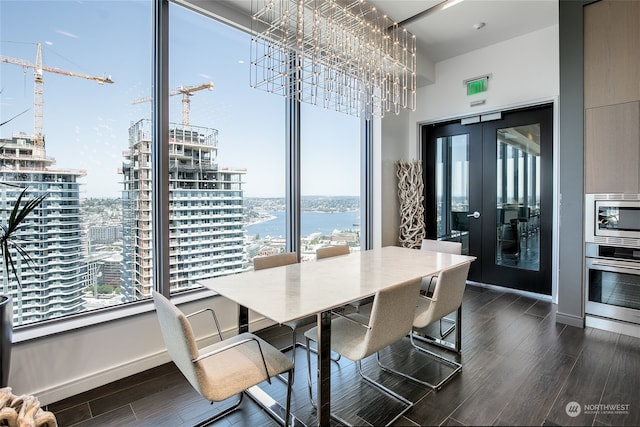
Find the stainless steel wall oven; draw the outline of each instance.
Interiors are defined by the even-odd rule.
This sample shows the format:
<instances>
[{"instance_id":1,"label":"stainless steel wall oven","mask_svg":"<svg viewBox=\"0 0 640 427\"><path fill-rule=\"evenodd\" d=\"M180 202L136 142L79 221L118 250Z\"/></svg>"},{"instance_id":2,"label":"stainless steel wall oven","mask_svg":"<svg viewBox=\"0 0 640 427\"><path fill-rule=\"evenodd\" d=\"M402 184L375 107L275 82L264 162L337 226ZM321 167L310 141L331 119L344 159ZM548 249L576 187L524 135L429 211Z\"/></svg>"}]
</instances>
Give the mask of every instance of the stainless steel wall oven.
<instances>
[{"instance_id":1,"label":"stainless steel wall oven","mask_svg":"<svg viewBox=\"0 0 640 427\"><path fill-rule=\"evenodd\" d=\"M589 194L586 198L585 215L585 275L586 293L585 310L586 314L640 324L640 195Z\"/></svg>"}]
</instances>

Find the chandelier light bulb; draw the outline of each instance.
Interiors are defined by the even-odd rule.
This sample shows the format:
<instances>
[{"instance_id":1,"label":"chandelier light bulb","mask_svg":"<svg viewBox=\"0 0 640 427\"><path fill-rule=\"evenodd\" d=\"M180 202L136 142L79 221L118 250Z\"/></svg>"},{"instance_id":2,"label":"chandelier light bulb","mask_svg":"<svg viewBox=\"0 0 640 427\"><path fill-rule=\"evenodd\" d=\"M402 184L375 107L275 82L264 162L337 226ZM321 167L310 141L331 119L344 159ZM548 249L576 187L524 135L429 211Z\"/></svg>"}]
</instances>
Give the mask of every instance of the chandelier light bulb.
<instances>
[{"instance_id":1,"label":"chandelier light bulb","mask_svg":"<svg viewBox=\"0 0 640 427\"><path fill-rule=\"evenodd\" d=\"M321 2L301 0L252 0L252 13L251 86L326 108L330 107L338 111L358 116L364 113L383 116L385 111L399 112L401 108L415 109L416 37L363 0L325 0ZM288 90L293 87L299 88L294 91Z\"/></svg>"}]
</instances>

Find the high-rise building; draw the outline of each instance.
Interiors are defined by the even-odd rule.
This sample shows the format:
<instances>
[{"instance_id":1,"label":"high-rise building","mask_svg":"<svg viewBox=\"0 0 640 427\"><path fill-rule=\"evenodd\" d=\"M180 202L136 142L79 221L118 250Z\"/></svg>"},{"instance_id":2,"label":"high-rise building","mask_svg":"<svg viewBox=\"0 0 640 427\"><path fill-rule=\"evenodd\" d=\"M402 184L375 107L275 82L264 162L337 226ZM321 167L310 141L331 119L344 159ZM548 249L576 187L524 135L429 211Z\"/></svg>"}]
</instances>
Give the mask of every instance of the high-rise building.
<instances>
[{"instance_id":1,"label":"high-rise building","mask_svg":"<svg viewBox=\"0 0 640 427\"><path fill-rule=\"evenodd\" d=\"M86 285L86 263L83 251L80 209L80 184L77 179L85 175L86 171L51 168L56 159L46 156L44 145L36 142L33 137L17 133L10 138L0 138L0 219L4 225L23 188L28 188L28 197L46 196L40 205L26 218L20 231L21 245L31 260L26 260L15 249L11 249L20 281L16 280L11 272L1 270L3 290L13 296L13 309L14 325L21 325L82 312L84 308L83 292Z\"/></svg>"},{"instance_id":2,"label":"high-rise building","mask_svg":"<svg viewBox=\"0 0 640 427\"><path fill-rule=\"evenodd\" d=\"M187 125L171 124L169 134L170 270L171 290L195 287L198 280L239 272L247 269L243 243L243 200L242 179L247 170L220 168L217 163L218 133L216 129ZM121 169L124 176L123 207L123 295L130 301L149 296L153 288L152 275L151 190L151 121L141 120L129 128L129 149L125 154L126 161Z\"/></svg>"}]
</instances>

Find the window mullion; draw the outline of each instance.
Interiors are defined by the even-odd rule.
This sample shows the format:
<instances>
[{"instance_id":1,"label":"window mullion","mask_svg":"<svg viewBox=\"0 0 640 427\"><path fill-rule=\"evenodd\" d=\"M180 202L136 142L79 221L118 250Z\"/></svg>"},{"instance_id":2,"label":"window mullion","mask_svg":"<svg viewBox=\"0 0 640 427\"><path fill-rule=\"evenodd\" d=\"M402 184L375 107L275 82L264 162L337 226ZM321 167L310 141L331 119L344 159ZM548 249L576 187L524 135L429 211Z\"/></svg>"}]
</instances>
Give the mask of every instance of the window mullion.
<instances>
[{"instance_id":1,"label":"window mullion","mask_svg":"<svg viewBox=\"0 0 640 427\"><path fill-rule=\"evenodd\" d=\"M154 46L152 104L152 146L151 155L152 169L155 174L152 178L152 197L153 269L154 287L167 297L170 295L169 219L169 146L168 142L169 130L169 0L154 0L153 5L154 23L153 30Z\"/></svg>"},{"instance_id":2,"label":"window mullion","mask_svg":"<svg viewBox=\"0 0 640 427\"><path fill-rule=\"evenodd\" d=\"M289 93L286 99L286 192L286 243L288 251L297 253L300 260L301 254L301 179L300 166L301 162L300 151L301 141L300 122L301 118L300 111L300 103L298 95L300 88L300 71L298 53L291 51L289 57Z\"/></svg>"}]
</instances>

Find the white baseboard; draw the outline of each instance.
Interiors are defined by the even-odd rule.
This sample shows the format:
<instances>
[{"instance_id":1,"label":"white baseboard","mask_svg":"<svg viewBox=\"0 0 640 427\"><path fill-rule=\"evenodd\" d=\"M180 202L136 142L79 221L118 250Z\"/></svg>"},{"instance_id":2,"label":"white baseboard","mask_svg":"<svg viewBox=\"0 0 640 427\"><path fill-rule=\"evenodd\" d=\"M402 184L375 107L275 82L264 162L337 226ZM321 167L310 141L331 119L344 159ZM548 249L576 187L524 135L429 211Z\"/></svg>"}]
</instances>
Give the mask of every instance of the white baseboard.
<instances>
[{"instance_id":1,"label":"white baseboard","mask_svg":"<svg viewBox=\"0 0 640 427\"><path fill-rule=\"evenodd\" d=\"M585 321L584 317L577 316L564 313L556 312L556 323L564 324L575 327L580 328L585 328Z\"/></svg>"},{"instance_id":2,"label":"white baseboard","mask_svg":"<svg viewBox=\"0 0 640 427\"><path fill-rule=\"evenodd\" d=\"M640 338L640 325L611 319L602 318L595 316L591 316L587 315L585 319L586 326L598 329L602 329L608 331Z\"/></svg>"}]
</instances>

